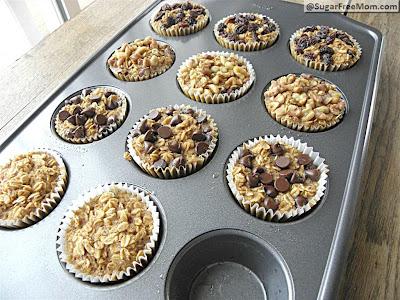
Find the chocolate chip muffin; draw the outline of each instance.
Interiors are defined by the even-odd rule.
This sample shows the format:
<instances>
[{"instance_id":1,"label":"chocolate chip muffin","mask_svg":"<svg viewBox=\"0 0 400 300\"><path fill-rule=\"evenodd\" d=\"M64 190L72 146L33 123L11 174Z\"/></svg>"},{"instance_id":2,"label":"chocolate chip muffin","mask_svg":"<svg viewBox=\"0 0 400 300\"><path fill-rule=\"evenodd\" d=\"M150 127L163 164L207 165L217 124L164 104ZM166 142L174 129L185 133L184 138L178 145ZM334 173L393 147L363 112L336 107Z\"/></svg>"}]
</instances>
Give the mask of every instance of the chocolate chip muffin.
<instances>
[{"instance_id":1,"label":"chocolate chip muffin","mask_svg":"<svg viewBox=\"0 0 400 300\"><path fill-rule=\"evenodd\" d=\"M163 36L181 36L191 34L199 31L208 25L209 18L209 14L207 9L202 5L189 1L171 4L164 4L152 18L150 23L154 31Z\"/></svg>"},{"instance_id":2,"label":"chocolate chip muffin","mask_svg":"<svg viewBox=\"0 0 400 300\"><path fill-rule=\"evenodd\" d=\"M291 36L290 43L290 50L293 57L302 64L314 69L325 71L335 71L347 69L354 65L360 58L361 54L361 50L360 46L356 40L346 32L326 26L318 25L316 26L308 26L300 29Z\"/></svg>"},{"instance_id":3,"label":"chocolate chip muffin","mask_svg":"<svg viewBox=\"0 0 400 300\"><path fill-rule=\"evenodd\" d=\"M0 167L0 226L11 228L20 228L28 226L41 220L57 205L64 193L67 182L67 172L62 159L59 154L53 151L45 149L40 149L25 153L20 154L11 159L4 165Z\"/></svg>"},{"instance_id":4,"label":"chocolate chip muffin","mask_svg":"<svg viewBox=\"0 0 400 300\"><path fill-rule=\"evenodd\" d=\"M146 265L153 254L158 236L160 223L159 215L154 204L146 194L127 184L110 184L105 186L98 187L85 194L72 205L63 220L58 235L58 248L60 260L66 264L66 268L77 277L85 281L95 282L114 282L133 275Z\"/></svg>"},{"instance_id":5,"label":"chocolate chip muffin","mask_svg":"<svg viewBox=\"0 0 400 300\"><path fill-rule=\"evenodd\" d=\"M346 110L346 102L342 93L338 90L337 86L315 76L308 74L303 74L299 75L293 74L289 74L272 81L269 87L264 94L264 101L268 112L272 117L283 125L301 131L320 131L328 129L340 122L344 115Z\"/></svg>"},{"instance_id":6,"label":"chocolate chip muffin","mask_svg":"<svg viewBox=\"0 0 400 300\"><path fill-rule=\"evenodd\" d=\"M103 138L107 136L117 129L124 122L127 112L127 96L121 91L115 88L104 86L96 86L81 90L73 96L64 101L64 104L57 113L55 117L55 129L58 135L65 140L72 143L89 143Z\"/></svg>"},{"instance_id":7,"label":"chocolate chip muffin","mask_svg":"<svg viewBox=\"0 0 400 300\"><path fill-rule=\"evenodd\" d=\"M245 143L234 151L228 163L227 175L228 183L234 195L242 207L251 214L265 220L282 221L298 216L311 209L321 198L325 189L327 174L328 170L322 159L305 144L285 136L271 137L261 137Z\"/></svg>"},{"instance_id":8,"label":"chocolate chip muffin","mask_svg":"<svg viewBox=\"0 0 400 300\"><path fill-rule=\"evenodd\" d=\"M143 39L137 39L133 42L129 43L125 43L119 48L113 52L107 62L109 68L116 78L126 81L140 81L150 79L162 74L170 68L174 62L175 58L175 54L171 46L163 42L158 41L151 37L147 37Z\"/></svg>"},{"instance_id":9,"label":"chocolate chip muffin","mask_svg":"<svg viewBox=\"0 0 400 300\"><path fill-rule=\"evenodd\" d=\"M237 14L231 15L217 22L214 28L214 34L219 44L226 48L232 49L238 51L254 51L264 49L272 45L278 37L279 33L279 27L275 21L261 14L249 13L241 13Z\"/></svg>"},{"instance_id":10,"label":"chocolate chip muffin","mask_svg":"<svg viewBox=\"0 0 400 300\"><path fill-rule=\"evenodd\" d=\"M144 170L151 175L160 178L175 178L185 176L198 170L208 161L216 146L218 135L218 129L213 119L203 111L189 106L179 105L167 107L154 109L147 115L137 122L129 134L127 140L127 146L129 153L128 159L132 159Z\"/></svg>"},{"instance_id":11,"label":"chocolate chip muffin","mask_svg":"<svg viewBox=\"0 0 400 300\"><path fill-rule=\"evenodd\" d=\"M181 66L178 71L177 79L180 86L185 95L196 101L208 103L224 103L238 99L246 93L250 88L255 79L255 73L251 64L244 58L233 53L219 52L205 52L193 56L186 60Z\"/></svg>"}]
</instances>

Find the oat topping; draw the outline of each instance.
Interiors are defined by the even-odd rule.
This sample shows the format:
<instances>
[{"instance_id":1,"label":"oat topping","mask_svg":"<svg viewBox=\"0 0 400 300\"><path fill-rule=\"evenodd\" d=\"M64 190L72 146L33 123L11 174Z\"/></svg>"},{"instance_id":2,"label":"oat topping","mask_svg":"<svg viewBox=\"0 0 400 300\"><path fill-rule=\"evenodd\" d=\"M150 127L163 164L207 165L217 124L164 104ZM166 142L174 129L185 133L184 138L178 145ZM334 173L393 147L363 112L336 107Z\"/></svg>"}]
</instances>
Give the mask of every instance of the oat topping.
<instances>
[{"instance_id":1,"label":"oat topping","mask_svg":"<svg viewBox=\"0 0 400 300\"><path fill-rule=\"evenodd\" d=\"M37 151L21 154L17 156L4 165L0 167L0 220L21 220L37 210L42 208L42 205L46 203L55 189L59 181L59 177L62 173L60 166L54 157L49 153Z\"/></svg>"},{"instance_id":2,"label":"oat topping","mask_svg":"<svg viewBox=\"0 0 400 300\"><path fill-rule=\"evenodd\" d=\"M267 210L278 211L284 213L305 205L316 195L318 187L318 182L321 172L314 164L310 156L306 154L302 154L299 150L289 145L283 144L269 144L266 140L262 140L251 147L244 146L240 156L240 160L235 164L232 171L233 181L238 191L245 201L249 201L252 205L257 203L262 206Z\"/></svg>"},{"instance_id":3,"label":"oat topping","mask_svg":"<svg viewBox=\"0 0 400 300\"><path fill-rule=\"evenodd\" d=\"M264 94L264 99L267 110L275 119L284 125L300 130L311 131L316 131L326 129L332 127L342 119L346 109L346 103L341 93L336 86L321 79L308 74L294 75L296 74L289 74L272 81L270 86Z\"/></svg>"},{"instance_id":4,"label":"oat topping","mask_svg":"<svg viewBox=\"0 0 400 300\"><path fill-rule=\"evenodd\" d=\"M151 111L143 121L132 132L133 139L131 144L134 151L132 155L136 155L144 162L156 168L163 168L171 167L178 168L204 162L212 151L215 143L217 138L218 132L215 124L205 112L201 111L196 111L187 106L182 106L178 108L171 107L159 108Z\"/></svg>"},{"instance_id":5,"label":"oat topping","mask_svg":"<svg viewBox=\"0 0 400 300\"><path fill-rule=\"evenodd\" d=\"M244 43L250 44L255 43L260 43L262 44L261 48L264 48L273 43L277 38L279 33L279 29L273 20L261 14L247 13L240 13L225 18L216 24L214 32L217 38L217 40L222 39L222 45L225 46L223 42Z\"/></svg>"},{"instance_id":6,"label":"oat topping","mask_svg":"<svg viewBox=\"0 0 400 300\"><path fill-rule=\"evenodd\" d=\"M128 81L137 81L149 79L166 72L172 65L175 59L175 54L171 46L165 43L157 41L151 37L147 37L143 39L137 39L133 42L129 43L124 43L121 47L114 51L110 58L108 60L108 65L111 71L118 79Z\"/></svg>"},{"instance_id":7,"label":"oat topping","mask_svg":"<svg viewBox=\"0 0 400 300\"><path fill-rule=\"evenodd\" d=\"M185 2L172 4L164 4L153 18L151 24L154 30L159 34L172 36L188 34L200 30L206 26L208 21L208 13L204 6L188 1ZM185 31L182 29L190 29L193 31Z\"/></svg>"},{"instance_id":8,"label":"oat topping","mask_svg":"<svg viewBox=\"0 0 400 300\"><path fill-rule=\"evenodd\" d=\"M104 276L126 271L131 266L143 256L146 245L150 240L154 224L152 214L148 209L145 202L137 195L122 189L115 187L111 187L109 191L94 197L88 202L74 212L74 215L69 224L66 230L65 237L65 252L67 257L66 261L77 269L80 273L96 276Z\"/></svg>"},{"instance_id":9,"label":"oat topping","mask_svg":"<svg viewBox=\"0 0 400 300\"><path fill-rule=\"evenodd\" d=\"M353 65L359 58L361 54L360 48L355 39L345 32L326 26L319 26L308 26L296 32L293 39L291 39L290 44L291 51L294 56L307 61L311 61L321 63L327 66L341 66L341 68L347 68Z\"/></svg>"},{"instance_id":10,"label":"oat topping","mask_svg":"<svg viewBox=\"0 0 400 300\"><path fill-rule=\"evenodd\" d=\"M115 130L117 126L121 124L125 117L127 106L127 100L121 93L117 93L114 89L105 87L99 87L95 88L82 90L81 94L66 100L64 105L57 114L55 122L55 127L56 131L63 139L77 143L86 143L100 138Z\"/></svg>"},{"instance_id":11,"label":"oat topping","mask_svg":"<svg viewBox=\"0 0 400 300\"><path fill-rule=\"evenodd\" d=\"M249 88L251 84L251 73L245 60L233 53L212 52L208 53L201 53L187 60L178 72L178 81L184 93L194 100L199 95L206 97L214 97L223 94L230 94L242 88Z\"/></svg>"}]
</instances>

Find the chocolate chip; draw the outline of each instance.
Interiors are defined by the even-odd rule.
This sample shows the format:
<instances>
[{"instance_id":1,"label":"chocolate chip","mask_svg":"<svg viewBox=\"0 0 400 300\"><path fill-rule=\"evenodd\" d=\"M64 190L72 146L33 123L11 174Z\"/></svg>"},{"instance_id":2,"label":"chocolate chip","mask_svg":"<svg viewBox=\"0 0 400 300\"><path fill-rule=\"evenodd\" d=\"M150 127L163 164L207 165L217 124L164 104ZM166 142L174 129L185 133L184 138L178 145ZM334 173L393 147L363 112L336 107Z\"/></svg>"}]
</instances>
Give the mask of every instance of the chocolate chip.
<instances>
[{"instance_id":1,"label":"chocolate chip","mask_svg":"<svg viewBox=\"0 0 400 300\"><path fill-rule=\"evenodd\" d=\"M80 114L82 110L83 109L79 106L75 107L72 113L73 115Z\"/></svg>"},{"instance_id":2,"label":"chocolate chip","mask_svg":"<svg viewBox=\"0 0 400 300\"><path fill-rule=\"evenodd\" d=\"M69 138L73 138L74 136L74 135L73 131L69 130L67 133L67 137Z\"/></svg>"},{"instance_id":3,"label":"chocolate chip","mask_svg":"<svg viewBox=\"0 0 400 300\"><path fill-rule=\"evenodd\" d=\"M275 161L275 165L280 168L282 169L286 169L290 164L290 159L288 157L284 156L279 156Z\"/></svg>"},{"instance_id":4,"label":"chocolate chip","mask_svg":"<svg viewBox=\"0 0 400 300\"><path fill-rule=\"evenodd\" d=\"M88 118L84 115L77 115L76 118L76 124L79 125L84 125L86 123L87 119Z\"/></svg>"},{"instance_id":5,"label":"chocolate chip","mask_svg":"<svg viewBox=\"0 0 400 300\"><path fill-rule=\"evenodd\" d=\"M181 123L182 121L182 117L181 119L180 115L176 115L171 119L170 124L171 126L175 126Z\"/></svg>"},{"instance_id":6,"label":"chocolate chip","mask_svg":"<svg viewBox=\"0 0 400 300\"><path fill-rule=\"evenodd\" d=\"M237 27L236 26L235 33L238 34L242 34L246 32L248 28L247 27L246 25L241 25Z\"/></svg>"},{"instance_id":7,"label":"chocolate chip","mask_svg":"<svg viewBox=\"0 0 400 300\"><path fill-rule=\"evenodd\" d=\"M239 163L248 168L252 168L252 162L253 156L251 155L247 155L245 156L241 158L240 157Z\"/></svg>"},{"instance_id":8,"label":"chocolate chip","mask_svg":"<svg viewBox=\"0 0 400 300\"><path fill-rule=\"evenodd\" d=\"M196 112L192 109L190 108L186 108L183 110L181 111L186 114L192 115Z\"/></svg>"},{"instance_id":9,"label":"chocolate chip","mask_svg":"<svg viewBox=\"0 0 400 300\"><path fill-rule=\"evenodd\" d=\"M250 174L246 176L246 179L249 186L251 188L257 187L259 184L259 179L258 175L252 175Z\"/></svg>"},{"instance_id":10,"label":"chocolate chip","mask_svg":"<svg viewBox=\"0 0 400 300\"><path fill-rule=\"evenodd\" d=\"M168 126L162 126L157 129L157 131L158 135L162 138L166 139L170 138L173 134L171 128Z\"/></svg>"},{"instance_id":11,"label":"chocolate chip","mask_svg":"<svg viewBox=\"0 0 400 300\"><path fill-rule=\"evenodd\" d=\"M157 121L161 118L161 115L159 111L155 110L154 110L150 112L147 117L152 120Z\"/></svg>"},{"instance_id":12,"label":"chocolate chip","mask_svg":"<svg viewBox=\"0 0 400 300\"><path fill-rule=\"evenodd\" d=\"M281 170L279 173L280 176L285 177L289 180L293 174L294 172L294 171L290 169L285 169L287 170Z\"/></svg>"},{"instance_id":13,"label":"chocolate chip","mask_svg":"<svg viewBox=\"0 0 400 300\"><path fill-rule=\"evenodd\" d=\"M272 209L270 210L276 211L279 207L279 203L272 198L270 197L266 197L264 200L263 205L267 210Z\"/></svg>"},{"instance_id":14,"label":"chocolate chip","mask_svg":"<svg viewBox=\"0 0 400 300\"><path fill-rule=\"evenodd\" d=\"M313 181L318 181L321 173L318 169L308 169L310 170L305 170L305 174L307 178L311 179Z\"/></svg>"},{"instance_id":15,"label":"chocolate chip","mask_svg":"<svg viewBox=\"0 0 400 300\"><path fill-rule=\"evenodd\" d=\"M297 207L301 207L307 204L308 203L308 199L300 195L298 195L295 199L295 201L297 205Z\"/></svg>"},{"instance_id":16,"label":"chocolate chip","mask_svg":"<svg viewBox=\"0 0 400 300\"><path fill-rule=\"evenodd\" d=\"M270 174L265 172L265 173L260 174L259 177L260 181L265 185L271 184L273 181L273 176Z\"/></svg>"},{"instance_id":17,"label":"chocolate chip","mask_svg":"<svg viewBox=\"0 0 400 300\"><path fill-rule=\"evenodd\" d=\"M278 195L278 191L272 186L270 185L266 185L265 187L264 185L264 190L267 196L274 198Z\"/></svg>"},{"instance_id":18,"label":"chocolate chip","mask_svg":"<svg viewBox=\"0 0 400 300\"><path fill-rule=\"evenodd\" d=\"M209 146L208 143L204 142L200 142L198 143L197 144L195 149L197 154L198 155L204 154L207 151Z\"/></svg>"},{"instance_id":19,"label":"chocolate chip","mask_svg":"<svg viewBox=\"0 0 400 300\"><path fill-rule=\"evenodd\" d=\"M79 126L79 128L78 126L74 132L74 138L84 138L85 136L85 131L83 126Z\"/></svg>"},{"instance_id":20,"label":"chocolate chip","mask_svg":"<svg viewBox=\"0 0 400 300\"><path fill-rule=\"evenodd\" d=\"M90 94L89 99L93 104L93 102L97 103L100 102L101 98L101 96L97 95L91 95Z\"/></svg>"},{"instance_id":21,"label":"chocolate chip","mask_svg":"<svg viewBox=\"0 0 400 300\"><path fill-rule=\"evenodd\" d=\"M147 124L147 120L145 120L141 122L139 126L139 129L141 133L142 134L146 133L149 129L149 126Z\"/></svg>"},{"instance_id":22,"label":"chocolate chip","mask_svg":"<svg viewBox=\"0 0 400 300\"><path fill-rule=\"evenodd\" d=\"M162 125L159 123L155 123L151 125L151 129L155 131L157 131Z\"/></svg>"},{"instance_id":23,"label":"chocolate chip","mask_svg":"<svg viewBox=\"0 0 400 300\"><path fill-rule=\"evenodd\" d=\"M301 154L297 156L297 161L299 165L307 165L311 163L312 161L311 157L309 155L305 154Z\"/></svg>"},{"instance_id":24,"label":"chocolate chip","mask_svg":"<svg viewBox=\"0 0 400 300\"><path fill-rule=\"evenodd\" d=\"M152 143L156 142L157 138L157 136L155 132L151 130L148 130L145 135L144 138L144 140Z\"/></svg>"},{"instance_id":25,"label":"chocolate chip","mask_svg":"<svg viewBox=\"0 0 400 300\"><path fill-rule=\"evenodd\" d=\"M207 120L207 115L203 114L199 115L196 119L197 123L201 124L202 123Z\"/></svg>"},{"instance_id":26,"label":"chocolate chip","mask_svg":"<svg viewBox=\"0 0 400 300\"><path fill-rule=\"evenodd\" d=\"M107 98L112 95L116 95L116 93L111 91L106 91L104 94L105 97Z\"/></svg>"},{"instance_id":27,"label":"chocolate chip","mask_svg":"<svg viewBox=\"0 0 400 300\"><path fill-rule=\"evenodd\" d=\"M145 153L149 154L153 152L156 148L154 147L153 143L146 141L144 141L144 149Z\"/></svg>"},{"instance_id":28,"label":"chocolate chip","mask_svg":"<svg viewBox=\"0 0 400 300\"><path fill-rule=\"evenodd\" d=\"M266 172L265 168L261 167L257 167L254 171L254 173L262 174L262 173Z\"/></svg>"},{"instance_id":29,"label":"chocolate chip","mask_svg":"<svg viewBox=\"0 0 400 300\"><path fill-rule=\"evenodd\" d=\"M76 125L76 118L74 115L69 117L68 116L67 121L73 125Z\"/></svg>"},{"instance_id":30,"label":"chocolate chip","mask_svg":"<svg viewBox=\"0 0 400 300\"><path fill-rule=\"evenodd\" d=\"M101 126L106 125L107 123L107 117L102 114L99 114L95 116L94 121L97 124Z\"/></svg>"},{"instance_id":31,"label":"chocolate chip","mask_svg":"<svg viewBox=\"0 0 400 300\"><path fill-rule=\"evenodd\" d=\"M182 156L178 156L180 157L177 157L170 162L170 166L178 168L182 166L182 167L185 166L185 160Z\"/></svg>"},{"instance_id":32,"label":"chocolate chip","mask_svg":"<svg viewBox=\"0 0 400 300\"><path fill-rule=\"evenodd\" d=\"M277 143L275 144L273 144L271 148L273 154L274 154L278 156L279 156L283 155L285 151L283 146L281 144Z\"/></svg>"},{"instance_id":33,"label":"chocolate chip","mask_svg":"<svg viewBox=\"0 0 400 300\"><path fill-rule=\"evenodd\" d=\"M207 140L207 136L202 132L201 131L197 131L192 134L192 140L197 141L203 141Z\"/></svg>"},{"instance_id":34,"label":"chocolate chip","mask_svg":"<svg viewBox=\"0 0 400 300\"><path fill-rule=\"evenodd\" d=\"M333 58L331 54L327 53L326 53L322 55L322 60L325 64L330 65L334 64L333 63Z\"/></svg>"},{"instance_id":35,"label":"chocolate chip","mask_svg":"<svg viewBox=\"0 0 400 300\"><path fill-rule=\"evenodd\" d=\"M68 111L64 110L62 111L60 111L58 115L59 118L62 122L68 119L71 115Z\"/></svg>"},{"instance_id":36,"label":"chocolate chip","mask_svg":"<svg viewBox=\"0 0 400 300\"><path fill-rule=\"evenodd\" d=\"M106 104L107 111L108 110L112 110L116 109L119 105L117 101L110 101L110 102Z\"/></svg>"},{"instance_id":37,"label":"chocolate chip","mask_svg":"<svg viewBox=\"0 0 400 300\"><path fill-rule=\"evenodd\" d=\"M168 108L165 113L170 116L173 115L174 109L172 108Z\"/></svg>"},{"instance_id":38,"label":"chocolate chip","mask_svg":"<svg viewBox=\"0 0 400 300\"><path fill-rule=\"evenodd\" d=\"M95 109L93 107L89 107L91 108L88 108L82 111L81 113L87 117L89 118L93 118L95 115Z\"/></svg>"},{"instance_id":39,"label":"chocolate chip","mask_svg":"<svg viewBox=\"0 0 400 300\"><path fill-rule=\"evenodd\" d=\"M165 168L167 165L166 161L164 159L161 159L157 160L157 161L153 163L153 167L156 168Z\"/></svg>"},{"instance_id":40,"label":"chocolate chip","mask_svg":"<svg viewBox=\"0 0 400 300\"><path fill-rule=\"evenodd\" d=\"M174 140L170 142L169 141L168 146L169 150L174 153L181 153L181 147L180 143Z\"/></svg>"},{"instance_id":41,"label":"chocolate chip","mask_svg":"<svg viewBox=\"0 0 400 300\"><path fill-rule=\"evenodd\" d=\"M305 179L305 178L298 173L294 172L290 179L290 183L292 184L299 183L304 183Z\"/></svg>"},{"instance_id":42,"label":"chocolate chip","mask_svg":"<svg viewBox=\"0 0 400 300\"><path fill-rule=\"evenodd\" d=\"M274 187L275 187L277 191L281 192L285 192L289 190L290 189L290 185L288 181L285 177L279 177L274 183Z\"/></svg>"}]
</instances>

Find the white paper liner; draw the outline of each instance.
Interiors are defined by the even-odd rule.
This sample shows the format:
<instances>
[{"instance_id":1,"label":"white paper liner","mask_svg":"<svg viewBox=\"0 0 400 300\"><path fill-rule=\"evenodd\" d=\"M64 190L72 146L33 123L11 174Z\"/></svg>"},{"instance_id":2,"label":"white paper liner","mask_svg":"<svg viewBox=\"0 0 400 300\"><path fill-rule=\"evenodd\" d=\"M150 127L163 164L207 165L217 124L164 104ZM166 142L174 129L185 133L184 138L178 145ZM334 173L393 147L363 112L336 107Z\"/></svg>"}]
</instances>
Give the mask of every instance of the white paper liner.
<instances>
[{"instance_id":1,"label":"white paper liner","mask_svg":"<svg viewBox=\"0 0 400 300\"><path fill-rule=\"evenodd\" d=\"M68 138L66 135L62 134L62 123L57 122L57 118L58 112L62 110L65 105L67 105L66 101L67 101L73 97L69 96L64 102L64 106L62 106L54 117L54 126L57 133L63 140L76 144L85 144L100 140L108 136L120 127L125 120L128 111L127 106L128 108L128 101L129 97L126 93L119 89L109 86L105 86L99 85L85 88L80 91L81 92L86 89L91 89L93 90L99 88L116 93L122 100L122 106L121 113L115 118L115 122L106 126L106 130L101 133L97 133L93 136L86 136L83 138ZM75 95L79 96L80 94Z\"/></svg>"},{"instance_id":2,"label":"white paper liner","mask_svg":"<svg viewBox=\"0 0 400 300\"><path fill-rule=\"evenodd\" d=\"M175 61L176 57L175 51L174 50L171 45L167 43L162 41L156 40L159 44L163 45L167 45L171 48L173 55L173 59L171 64L169 65L162 65L161 68L154 70L156 71L151 71L149 75L141 76L139 74L135 75L131 74L124 75L120 73L122 69L118 67L113 67L109 65L108 60L107 61L107 66L111 73L118 79L123 81L134 82L148 80L158 76L164 73L171 68ZM114 50L110 56L111 57L114 53L117 50ZM120 47L116 49L118 50Z\"/></svg>"},{"instance_id":3,"label":"white paper liner","mask_svg":"<svg viewBox=\"0 0 400 300\"><path fill-rule=\"evenodd\" d=\"M237 99L243 96L250 88L255 80L255 72L253 67L249 61L245 58L236 54L229 52L207 51L209 52L202 52L198 54L192 56L185 60L182 64L178 70L177 75L177 80L183 93L187 96L193 100L200 102L212 104L226 103ZM237 59L245 64L249 73L250 77L248 81L239 89L238 89L233 92L229 93L215 94L211 96L209 95L205 95L202 93L195 93L190 91L190 88L185 88L184 83L180 79L181 73L183 69L188 63L192 58L193 60L196 56L205 55L213 55L211 56L221 55L227 57L231 55L232 53Z\"/></svg>"},{"instance_id":4,"label":"white paper liner","mask_svg":"<svg viewBox=\"0 0 400 300\"><path fill-rule=\"evenodd\" d=\"M42 152L50 154L55 159L58 164L60 171L55 188L48 197L43 200L40 207L35 209L32 213L22 219L18 220L4 220L0 219L0 227L13 228L24 228L38 222L44 218L57 206L65 192L68 180L68 174L63 159L59 153L49 149L41 148L37 148L33 150L26 153L35 152ZM12 157L9 161L13 159Z\"/></svg>"},{"instance_id":5,"label":"white paper liner","mask_svg":"<svg viewBox=\"0 0 400 300\"><path fill-rule=\"evenodd\" d=\"M154 203L146 193L144 190L125 183L109 183L109 184L98 186L92 189L78 198L68 209L60 224L57 236L56 249L59 253L59 260L64 263L67 270L75 276L76 278L93 283L103 283L119 281L126 277L130 277L137 273L147 265L150 259L154 254L155 248L157 243L160 230L160 222L159 213ZM76 210L77 210L93 198L105 192L109 191L112 187L115 187L139 196L143 202L145 202L153 218L153 229L149 241L143 250L144 256L139 257L139 259L134 261L132 265L122 272L116 272L103 276L98 276L86 274L83 274L72 265L67 262L67 256L64 250L65 244L65 237L66 231Z\"/></svg>"},{"instance_id":6,"label":"white paper liner","mask_svg":"<svg viewBox=\"0 0 400 300\"><path fill-rule=\"evenodd\" d=\"M159 25L157 21L154 21L155 17L160 10L161 6L152 16L150 22L150 24L153 30L159 35L172 37L173 36L183 36L195 33L205 28L210 20L210 14L207 8L200 4L199 3L195 3L195 4L204 8L205 10L205 18L200 22L196 22L196 24L188 26L189 27L183 28L179 28L175 29L171 28L166 28L168 29L163 28L161 24L160 23ZM173 3L167 3L171 5L172 5L176 3L182 3L180 2L175 2ZM162 2L163 6L166 3ZM194 2L189 1L193 4Z\"/></svg>"},{"instance_id":7,"label":"white paper liner","mask_svg":"<svg viewBox=\"0 0 400 300\"><path fill-rule=\"evenodd\" d=\"M353 43L355 48L357 49L355 56L350 62L342 64L338 64L328 65L322 62L317 62L313 60L305 58L302 54L296 54L294 39L297 37L299 37L305 28L304 26L292 34L289 41L290 51L293 58L300 63L310 68L322 71L338 71L348 69L354 65L360 58L362 54L362 49L360 45L355 38L346 32L345 32ZM345 31L330 27L328 28L331 30L340 31L344 32Z\"/></svg>"},{"instance_id":8,"label":"white paper liner","mask_svg":"<svg viewBox=\"0 0 400 300\"><path fill-rule=\"evenodd\" d=\"M187 105L174 105L173 109L177 110L188 109L193 109L197 113L207 115L207 119L209 120L209 125L215 130L215 134L210 141L209 146L206 152L199 156L203 159L201 161L189 164L188 163L183 167L178 168L174 167L158 168L154 168L154 166L142 160L136 153L132 145L133 139L134 139L133 134L134 132L146 118L149 115L147 114L134 124L127 137L127 145L128 151L130 155L136 164L141 167L144 171L153 176L164 179L169 179L181 177L191 174L197 171L204 166L204 165L210 158L216 147L218 139L218 128L213 118L203 110Z\"/></svg>"},{"instance_id":9,"label":"white paper liner","mask_svg":"<svg viewBox=\"0 0 400 300\"><path fill-rule=\"evenodd\" d=\"M236 42L234 41L230 41L220 35L218 31L218 26L222 23L229 18L233 17L238 14L232 14L222 19L215 24L213 31L216 38L220 45L224 46L223 47L237 51L256 51L260 50L265 49L273 45L277 39L280 33L280 29L278 24L271 18L267 17L269 21L275 25L277 29L273 32L277 34L270 40L266 41L255 41L243 43ZM239 13L245 15L254 15L262 18L267 16L261 14L255 13Z\"/></svg>"},{"instance_id":10,"label":"white paper liner","mask_svg":"<svg viewBox=\"0 0 400 300\"><path fill-rule=\"evenodd\" d=\"M271 135L256 138L246 142L235 150L229 159L227 167L227 178L228 184L232 192L236 199L243 208L252 215L264 220L268 221L283 222L303 214L308 211L320 201L323 196L326 189L327 180L329 171L328 166L324 163L325 159L321 158L318 152L314 152L312 147L308 147L306 143L303 143L299 140L295 140L293 137L289 138L286 135L282 137L279 135L275 136ZM312 158L313 164L317 166L321 173L318 182L318 186L316 194L314 197L308 199L308 204L283 213L277 210L275 212L271 209L267 210L262 206L257 203L252 205L250 201L244 199L237 189L233 179L232 171L234 166L240 158L239 157L244 145L250 148L262 140L265 141L271 145L277 143L289 145L308 155Z\"/></svg>"},{"instance_id":11,"label":"white paper liner","mask_svg":"<svg viewBox=\"0 0 400 300\"><path fill-rule=\"evenodd\" d=\"M310 75L325 82L333 85L336 87L336 91L342 95L341 99L345 101L346 106L345 110L332 121L328 122L324 125L318 124L312 124L311 126L307 126L301 123L293 122L289 119L290 120L285 120L282 118L286 115L278 116L276 114L276 110L271 110L267 103L267 97L264 96L264 103L267 111L272 118L281 124L289 128L300 131L307 132L317 132L326 130L331 128L335 126L341 122L348 108L348 104L342 91L334 84L329 82L322 78L312 75ZM282 77L289 75L289 74L280 77L273 80L278 80ZM300 75L295 74L297 78ZM268 88L264 93L270 89Z\"/></svg>"}]
</instances>

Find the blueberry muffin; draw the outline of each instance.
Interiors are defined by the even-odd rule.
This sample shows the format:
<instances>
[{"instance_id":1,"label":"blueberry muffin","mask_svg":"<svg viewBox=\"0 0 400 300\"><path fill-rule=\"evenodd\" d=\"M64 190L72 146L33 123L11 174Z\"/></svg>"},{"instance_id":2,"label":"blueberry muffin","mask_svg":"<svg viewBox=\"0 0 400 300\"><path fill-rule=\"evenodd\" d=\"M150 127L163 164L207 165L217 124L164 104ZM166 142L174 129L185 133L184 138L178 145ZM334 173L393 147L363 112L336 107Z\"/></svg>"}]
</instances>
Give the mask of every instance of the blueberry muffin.
<instances>
[{"instance_id":1,"label":"blueberry muffin","mask_svg":"<svg viewBox=\"0 0 400 300\"><path fill-rule=\"evenodd\" d=\"M208 24L209 18L208 10L202 5L189 1L172 4L164 4L152 18L150 23L154 31L159 34L165 36L181 36L191 34L200 31Z\"/></svg>"},{"instance_id":2,"label":"blueberry muffin","mask_svg":"<svg viewBox=\"0 0 400 300\"><path fill-rule=\"evenodd\" d=\"M352 36L345 32L328 26L316 25L318 26L308 26L300 29L293 34L290 40L290 50L293 57L300 63L314 69L325 71L335 71L347 69L354 65L361 58L361 49L359 44Z\"/></svg>"},{"instance_id":3,"label":"blueberry muffin","mask_svg":"<svg viewBox=\"0 0 400 300\"><path fill-rule=\"evenodd\" d=\"M219 44L226 48L238 51L254 51L264 49L272 45L277 40L279 33L279 27L275 21L264 15L253 13L238 13L240 14L231 15L217 22L214 28L214 34Z\"/></svg>"}]
</instances>

